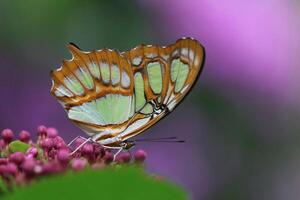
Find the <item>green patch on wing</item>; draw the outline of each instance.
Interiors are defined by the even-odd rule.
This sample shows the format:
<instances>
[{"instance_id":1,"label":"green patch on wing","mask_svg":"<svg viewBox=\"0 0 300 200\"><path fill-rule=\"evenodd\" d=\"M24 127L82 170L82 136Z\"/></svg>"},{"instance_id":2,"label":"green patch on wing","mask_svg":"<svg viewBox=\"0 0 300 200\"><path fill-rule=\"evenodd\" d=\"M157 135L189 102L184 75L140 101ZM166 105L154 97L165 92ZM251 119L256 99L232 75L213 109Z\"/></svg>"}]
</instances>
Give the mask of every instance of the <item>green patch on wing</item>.
<instances>
[{"instance_id":1,"label":"green patch on wing","mask_svg":"<svg viewBox=\"0 0 300 200\"><path fill-rule=\"evenodd\" d=\"M116 65L112 65L111 70L111 80L113 85L114 85L120 82L120 70L118 66Z\"/></svg>"},{"instance_id":2,"label":"green patch on wing","mask_svg":"<svg viewBox=\"0 0 300 200\"><path fill-rule=\"evenodd\" d=\"M183 87L188 77L189 71L189 66L181 62L180 59L176 59L172 61L171 66L171 79L174 83L175 81L175 92L179 92Z\"/></svg>"},{"instance_id":3,"label":"green patch on wing","mask_svg":"<svg viewBox=\"0 0 300 200\"><path fill-rule=\"evenodd\" d=\"M89 63L88 66L91 73L94 77L100 79L100 70L98 66L93 62L91 63Z\"/></svg>"},{"instance_id":4,"label":"green patch on wing","mask_svg":"<svg viewBox=\"0 0 300 200\"><path fill-rule=\"evenodd\" d=\"M145 106L140 112L144 114L149 114L153 113L153 106L151 104L147 103Z\"/></svg>"},{"instance_id":5,"label":"green patch on wing","mask_svg":"<svg viewBox=\"0 0 300 200\"><path fill-rule=\"evenodd\" d=\"M177 78L179 69L181 65L181 61L178 59L174 59L171 64L171 78L172 82L175 82Z\"/></svg>"},{"instance_id":6,"label":"green patch on wing","mask_svg":"<svg viewBox=\"0 0 300 200\"><path fill-rule=\"evenodd\" d=\"M109 67L107 63L101 63L100 68L102 78L104 83L109 83L110 79L110 71Z\"/></svg>"},{"instance_id":7,"label":"green patch on wing","mask_svg":"<svg viewBox=\"0 0 300 200\"><path fill-rule=\"evenodd\" d=\"M114 124L118 124L126 121L131 115L132 96L124 96L120 94L108 94L105 96L97 99L90 102L85 103L80 106L76 106L71 108L68 113L68 117L71 119L84 122L89 123L100 125Z\"/></svg>"},{"instance_id":8,"label":"green patch on wing","mask_svg":"<svg viewBox=\"0 0 300 200\"><path fill-rule=\"evenodd\" d=\"M72 95L72 93L67 90L69 89L67 89L62 85L61 85L58 87L57 88L55 92L56 95L60 97L65 96L71 97Z\"/></svg>"},{"instance_id":9,"label":"green patch on wing","mask_svg":"<svg viewBox=\"0 0 300 200\"><path fill-rule=\"evenodd\" d=\"M70 90L77 95L80 95L84 93L84 90L81 84L80 83L74 76L70 75L64 79L64 82L68 89Z\"/></svg>"},{"instance_id":10,"label":"green patch on wing","mask_svg":"<svg viewBox=\"0 0 300 200\"><path fill-rule=\"evenodd\" d=\"M91 89L94 87L93 79L92 78L90 74L86 68L84 67L80 67L76 70L76 74L79 79L83 84L86 88Z\"/></svg>"},{"instance_id":11,"label":"green patch on wing","mask_svg":"<svg viewBox=\"0 0 300 200\"><path fill-rule=\"evenodd\" d=\"M134 77L135 91L135 99L136 103L135 110L138 111L145 105L146 101L145 96L144 85L144 81L142 76L140 72L137 72Z\"/></svg>"},{"instance_id":12,"label":"green patch on wing","mask_svg":"<svg viewBox=\"0 0 300 200\"><path fill-rule=\"evenodd\" d=\"M147 65L147 69L148 75L150 86L152 90L155 94L160 94L162 90L162 76L161 67L160 63L156 62L152 62Z\"/></svg>"}]
</instances>

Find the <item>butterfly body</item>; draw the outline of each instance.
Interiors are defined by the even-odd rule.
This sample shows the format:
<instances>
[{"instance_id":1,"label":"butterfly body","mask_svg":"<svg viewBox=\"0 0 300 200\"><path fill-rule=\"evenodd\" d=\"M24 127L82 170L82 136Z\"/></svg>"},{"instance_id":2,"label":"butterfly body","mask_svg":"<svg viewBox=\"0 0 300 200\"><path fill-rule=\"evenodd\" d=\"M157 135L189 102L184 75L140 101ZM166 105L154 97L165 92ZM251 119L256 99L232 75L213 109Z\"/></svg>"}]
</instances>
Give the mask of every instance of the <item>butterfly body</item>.
<instances>
[{"instance_id":1,"label":"butterfly body","mask_svg":"<svg viewBox=\"0 0 300 200\"><path fill-rule=\"evenodd\" d=\"M196 40L188 38L179 39L176 43L166 47L147 45L141 45L127 52L119 53L118 51L106 49L90 52L84 52L80 50L74 45L70 44L69 48L73 56L72 60L64 60L60 69L53 71L51 75L53 82L51 90L51 94L56 97L65 109L68 115L68 118L72 121L90 136L95 141L106 147L113 148L118 148L132 145L126 142L128 139L142 132L156 123L175 108L192 88L202 69L204 58L204 49Z\"/></svg>"}]
</instances>

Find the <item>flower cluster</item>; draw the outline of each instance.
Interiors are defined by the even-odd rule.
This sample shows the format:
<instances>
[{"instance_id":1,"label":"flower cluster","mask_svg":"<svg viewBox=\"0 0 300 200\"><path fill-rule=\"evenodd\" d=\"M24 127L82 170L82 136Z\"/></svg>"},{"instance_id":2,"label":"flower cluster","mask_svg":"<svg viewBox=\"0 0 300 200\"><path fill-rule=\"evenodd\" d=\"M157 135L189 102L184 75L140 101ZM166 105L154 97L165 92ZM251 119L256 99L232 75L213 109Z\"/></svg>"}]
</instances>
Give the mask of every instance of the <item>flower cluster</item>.
<instances>
[{"instance_id":1,"label":"flower cluster","mask_svg":"<svg viewBox=\"0 0 300 200\"><path fill-rule=\"evenodd\" d=\"M8 129L4 129L1 134L0 145L0 175L8 186L14 184L21 185L41 176L58 173L62 173L68 170L80 171L89 166L94 169L100 169L113 163L121 164L133 162L134 163L143 163L146 157L145 151L141 150L136 151L133 157L127 152L124 152L118 155L114 163L113 160L113 153L108 149L103 148L100 144L90 142L83 145L78 151L73 154L70 153L77 147L82 144L85 140L80 138L76 139L72 148L68 146L62 137L60 137L56 129L51 127L39 126L37 130L37 141L34 143L29 132L25 131L21 131L18 136L18 140L14 140L15 136L12 130Z\"/></svg>"}]
</instances>

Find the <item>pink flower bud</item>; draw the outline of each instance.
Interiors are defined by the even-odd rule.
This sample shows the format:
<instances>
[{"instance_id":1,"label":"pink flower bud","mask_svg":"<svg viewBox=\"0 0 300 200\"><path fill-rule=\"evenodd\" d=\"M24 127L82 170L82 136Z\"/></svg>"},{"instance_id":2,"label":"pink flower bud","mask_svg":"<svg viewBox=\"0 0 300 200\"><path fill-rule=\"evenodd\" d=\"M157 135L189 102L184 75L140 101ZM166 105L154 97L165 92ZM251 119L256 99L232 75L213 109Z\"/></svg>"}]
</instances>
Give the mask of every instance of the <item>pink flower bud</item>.
<instances>
[{"instance_id":1,"label":"pink flower bud","mask_svg":"<svg viewBox=\"0 0 300 200\"><path fill-rule=\"evenodd\" d=\"M54 146L53 141L51 138L47 138L41 142L41 144L42 148L48 150L52 148Z\"/></svg>"},{"instance_id":2,"label":"pink flower bud","mask_svg":"<svg viewBox=\"0 0 300 200\"><path fill-rule=\"evenodd\" d=\"M19 135L19 139L23 142L28 143L30 140L31 136L29 132L24 130L20 132Z\"/></svg>"},{"instance_id":3,"label":"pink flower bud","mask_svg":"<svg viewBox=\"0 0 300 200\"><path fill-rule=\"evenodd\" d=\"M82 154L87 156L91 156L93 154L94 150L93 145L88 143L84 145L83 146L81 149Z\"/></svg>"},{"instance_id":4,"label":"pink flower bud","mask_svg":"<svg viewBox=\"0 0 300 200\"><path fill-rule=\"evenodd\" d=\"M26 153L29 157L29 155L33 157L34 158L36 158L38 155L38 149L35 147L30 147L27 151Z\"/></svg>"},{"instance_id":5,"label":"pink flower bud","mask_svg":"<svg viewBox=\"0 0 300 200\"><path fill-rule=\"evenodd\" d=\"M50 127L48 128L47 128L46 132L47 130L47 137L52 138L56 138L54 137L58 136L58 132L56 128Z\"/></svg>"},{"instance_id":6,"label":"pink flower bud","mask_svg":"<svg viewBox=\"0 0 300 200\"><path fill-rule=\"evenodd\" d=\"M74 143L75 143L76 148L77 147L82 144L85 140L82 138L77 138Z\"/></svg>"},{"instance_id":7,"label":"pink flower bud","mask_svg":"<svg viewBox=\"0 0 300 200\"><path fill-rule=\"evenodd\" d=\"M10 129L5 129L3 130L1 135L6 144L10 143L13 139L14 137L13 131Z\"/></svg>"},{"instance_id":8,"label":"pink flower bud","mask_svg":"<svg viewBox=\"0 0 300 200\"><path fill-rule=\"evenodd\" d=\"M136 162L140 162L138 163L144 162L145 158L146 160L147 155L145 151L143 150L140 150L136 151L136 152L134 156Z\"/></svg>"},{"instance_id":9,"label":"pink flower bud","mask_svg":"<svg viewBox=\"0 0 300 200\"><path fill-rule=\"evenodd\" d=\"M39 125L41 126L38 126L37 131L38 136L42 137L46 137L47 133L47 127L43 125Z\"/></svg>"},{"instance_id":10,"label":"pink flower bud","mask_svg":"<svg viewBox=\"0 0 300 200\"><path fill-rule=\"evenodd\" d=\"M6 165L8 163L8 159L6 158L0 158L0 165Z\"/></svg>"},{"instance_id":11,"label":"pink flower bud","mask_svg":"<svg viewBox=\"0 0 300 200\"><path fill-rule=\"evenodd\" d=\"M18 165L22 164L25 159L25 155L23 153L19 152L16 152L12 154L9 156L9 161L15 163L17 165Z\"/></svg>"},{"instance_id":12,"label":"pink flower bud","mask_svg":"<svg viewBox=\"0 0 300 200\"><path fill-rule=\"evenodd\" d=\"M35 172L35 167L36 163L35 160L31 159L26 159L23 163L21 167L26 174L29 175L33 175Z\"/></svg>"},{"instance_id":13,"label":"pink flower bud","mask_svg":"<svg viewBox=\"0 0 300 200\"><path fill-rule=\"evenodd\" d=\"M15 163L8 163L6 166L6 172L12 175L16 175L18 171L18 169Z\"/></svg>"},{"instance_id":14,"label":"pink flower bud","mask_svg":"<svg viewBox=\"0 0 300 200\"><path fill-rule=\"evenodd\" d=\"M131 159L131 155L127 152L123 152L121 153L117 156L116 161L119 163L129 163Z\"/></svg>"},{"instance_id":15,"label":"pink flower bud","mask_svg":"<svg viewBox=\"0 0 300 200\"><path fill-rule=\"evenodd\" d=\"M63 164L67 164L70 159L70 152L68 150L64 149L60 150L59 150L57 154L57 158L59 162Z\"/></svg>"}]
</instances>

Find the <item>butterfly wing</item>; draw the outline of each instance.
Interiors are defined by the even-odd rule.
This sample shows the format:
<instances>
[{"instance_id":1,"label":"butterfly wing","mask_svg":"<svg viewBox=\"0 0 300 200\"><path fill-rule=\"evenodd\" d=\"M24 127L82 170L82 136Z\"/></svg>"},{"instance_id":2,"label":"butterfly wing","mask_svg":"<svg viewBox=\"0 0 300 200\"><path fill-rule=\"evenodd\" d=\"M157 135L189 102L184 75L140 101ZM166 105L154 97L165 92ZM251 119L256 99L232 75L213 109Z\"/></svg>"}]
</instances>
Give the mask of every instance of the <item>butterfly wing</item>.
<instances>
[{"instance_id":1,"label":"butterfly wing","mask_svg":"<svg viewBox=\"0 0 300 200\"><path fill-rule=\"evenodd\" d=\"M80 50L74 45L70 45L69 48L73 56L72 60L64 61L61 68L51 73L53 84L51 92L63 106L67 112L69 118L89 135L94 137L95 140L106 146L119 146L121 142L131 137L140 133L154 124L174 109L192 87L202 68L204 56L204 49L196 40L190 39L180 39L174 44L167 47L141 45L127 52L121 54L112 50L104 50L89 52L84 52Z\"/></svg>"},{"instance_id":2,"label":"butterfly wing","mask_svg":"<svg viewBox=\"0 0 300 200\"><path fill-rule=\"evenodd\" d=\"M182 100L194 85L202 70L204 62L204 49L196 40L189 38L182 38L175 43L166 47L147 45L141 45L129 51L122 54L131 63L133 76L134 76L134 94L136 101L136 111L148 117L130 124L129 128L127 129L119 135L123 141L138 134L150 127L173 110Z\"/></svg>"},{"instance_id":3,"label":"butterfly wing","mask_svg":"<svg viewBox=\"0 0 300 200\"><path fill-rule=\"evenodd\" d=\"M165 107L171 112L177 104L185 97L195 83L197 78L198 78L203 67L204 59L204 49L196 40L189 38L181 38L176 43L166 47L147 45L141 45L123 54L124 56L128 58L132 66L133 75L138 76L142 75L145 87L144 94L145 94L146 102L149 102L154 99L157 107Z\"/></svg>"},{"instance_id":4,"label":"butterfly wing","mask_svg":"<svg viewBox=\"0 0 300 200\"><path fill-rule=\"evenodd\" d=\"M130 65L126 59L120 56L118 52L110 50L105 50L90 52L83 52L73 45L68 45L73 57L71 60L64 60L61 68L51 73L53 83L51 92L63 106L68 114L68 118L84 130L87 134L91 135L111 129L115 131L122 129L122 125L133 116L134 108L134 100L132 96L134 87L132 70Z\"/></svg>"}]
</instances>

